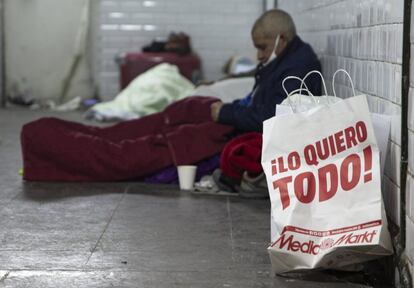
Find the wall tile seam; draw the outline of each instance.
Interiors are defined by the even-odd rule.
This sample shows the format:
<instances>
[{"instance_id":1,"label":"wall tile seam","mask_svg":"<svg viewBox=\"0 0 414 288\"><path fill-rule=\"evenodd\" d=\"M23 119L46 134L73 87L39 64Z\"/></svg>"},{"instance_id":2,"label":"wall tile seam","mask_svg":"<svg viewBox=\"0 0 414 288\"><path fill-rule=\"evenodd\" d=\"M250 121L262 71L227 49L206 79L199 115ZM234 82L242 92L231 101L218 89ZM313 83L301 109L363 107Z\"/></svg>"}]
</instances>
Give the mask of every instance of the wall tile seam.
<instances>
[{"instance_id":1,"label":"wall tile seam","mask_svg":"<svg viewBox=\"0 0 414 288\"><path fill-rule=\"evenodd\" d=\"M154 25L163 27L161 29L165 28L165 26L174 25L180 26L184 26L191 25L198 28L204 28L206 24L204 23L188 23L173 21L175 20L161 22L153 20L154 21L142 21L133 20L129 21L109 21L103 22L99 24L100 26L107 25L120 25L118 26L127 25L135 25L133 26L140 25L142 26L147 25ZM246 28L250 28L250 25L246 25L235 23L237 24L229 23L223 23L229 26L230 27L231 26L239 28L241 26L245 26ZM221 24L215 24L216 28L217 27ZM112 29L115 30L120 30L118 29Z\"/></svg>"},{"instance_id":2,"label":"wall tile seam","mask_svg":"<svg viewBox=\"0 0 414 288\"><path fill-rule=\"evenodd\" d=\"M403 22L390 22L388 23L382 23L369 25L363 26L352 26L339 28L337 27L332 27L324 29L314 30L315 29L302 30L298 30L297 32L298 34L303 33L319 33L324 32L324 33L328 32L332 32L354 30L358 31L364 29L379 27L386 26L399 25L403 25Z\"/></svg>"},{"instance_id":3,"label":"wall tile seam","mask_svg":"<svg viewBox=\"0 0 414 288\"><path fill-rule=\"evenodd\" d=\"M357 89L361 87L359 87L355 86L355 88L356 94L361 93L365 95L373 98L377 98L376 100L380 99L383 100L389 104L392 104L397 106L401 108L401 103L393 102L386 98L384 98L378 95L372 94L366 91L361 90L363 89ZM338 84L338 86L343 86L348 88L352 88L351 87L350 85ZM392 116L392 114L390 115L391 114L379 113L382 114ZM323 74L325 77L326 79L326 76L323 72ZM399 144L395 143L396 144L399 146L400 146ZM376 113L378 112L373 112Z\"/></svg>"},{"instance_id":4,"label":"wall tile seam","mask_svg":"<svg viewBox=\"0 0 414 288\"><path fill-rule=\"evenodd\" d=\"M394 185L399 189L402 187L396 183L395 182L392 177L393 176L388 175L387 172L384 172L384 178L386 178Z\"/></svg>"},{"instance_id":5,"label":"wall tile seam","mask_svg":"<svg viewBox=\"0 0 414 288\"><path fill-rule=\"evenodd\" d=\"M406 214L406 215L410 221L414 224L414 219L408 214ZM412 264L411 263L411 265L412 265Z\"/></svg>"},{"instance_id":6,"label":"wall tile seam","mask_svg":"<svg viewBox=\"0 0 414 288\"><path fill-rule=\"evenodd\" d=\"M396 187L399 189L401 188L400 185L399 185L396 183L395 182L390 176L385 173L385 170L384 173L384 178L387 178L390 182L391 183Z\"/></svg>"},{"instance_id":7,"label":"wall tile seam","mask_svg":"<svg viewBox=\"0 0 414 288\"><path fill-rule=\"evenodd\" d=\"M380 99L386 101L387 103L397 105L399 107L401 107L401 104L391 101L386 98L384 98L374 94L370 94L369 92L361 90L362 89L356 89L359 88L355 86L356 93L357 95L359 91L360 92L367 96L374 98ZM352 87L347 85L346 85L342 85L350 88ZM381 113L379 114L382 114L392 116L392 115ZM402 145L397 145L400 146ZM375 111L374 113L376 113Z\"/></svg>"},{"instance_id":8,"label":"wall tile seam","mask_svg":"<svg viewBox=\"0 0 414 288\"><path fill-rule=\"evenodd\" d=\"M301 13L317 10L323 8L325 8L331 6L337 5L339 3L344 2L349 0L338 0L333 2L325 4L317 5L309 9L301 10L303 9L297 10L295 11Z\"/></svg>"},{"instance_id":9,"label":"wall tile seam","mask_svg":"<svg viewBox=\"0 0 414 288\"><path fill-rule=\"evenodd\" d=\"M400 144L396 142L392 139L389 139L389 142L399 147L400 148L401 148L401 144Z\"/></svg>"},{"instance_id":10,"label":"wall tile seam","mask_svg":"<svg viewBox=\"0 0 414 288\"><path fill-rule=\"evenodd\" d=\"M115 13L122 13L126 15L121 18L113 18L109 16L111 14L115 12L109 11L105 11L99 20L94 20L98 23L106 23L107 21L122 22L129 22L138 20L141 17L146 17L140 14L145 14L142 12L117 11ZM226 19L226 16L232 15L235 13L226 12L222 12L218 13L214 11L206 11L202 13L194 13L193 15L200 17L200 19L195 19L196 23L203 23L200 21L201 17L209 16L214 17L221 16ZM157 22L159 18L164 18L164 16L170 17L170 19L175 16L171 16L171 11L158 11L151 14L157 17L155 18L150 19L151 15L147 17L147 21L151 20L152 21ZM249 16L252 12L243 12L238 12L238 15L245 14L241 16ZM179 17L187 14L184 12L174 14L179 16L173 19L179 19ZM174 20L174 23L190 24L184 20L184 23L178 20ZM240 19L238 23L243 22ZM228 20L224 19L223 21L225 22Z\"/></svg>"},{"instance_id":11,"label":"wall tile seam","mask_svg":"<svg viewBox=\"0 0 414 288\"><path fill-rule=\"evenodd\" d=\"M384 60L370 59L357 57L341 55L325 54L318 54L318 56L326 56L336 58L348 59L361 61L362 62L378 62L383 63L390 64L403 67L402 66L402 63L395 62Z\"/></svg>"}]
</instances>

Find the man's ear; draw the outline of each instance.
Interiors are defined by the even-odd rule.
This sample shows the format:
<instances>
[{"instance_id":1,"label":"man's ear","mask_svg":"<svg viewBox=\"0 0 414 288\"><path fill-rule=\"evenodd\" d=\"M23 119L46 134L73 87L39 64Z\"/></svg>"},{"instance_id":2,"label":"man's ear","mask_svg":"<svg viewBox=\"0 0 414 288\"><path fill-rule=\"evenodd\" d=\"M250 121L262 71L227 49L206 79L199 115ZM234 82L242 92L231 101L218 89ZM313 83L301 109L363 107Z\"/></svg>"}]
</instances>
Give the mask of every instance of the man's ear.
<instances>
[{"instance_id":1,"label":"man's ear","mask_svg":"<svg viewBox=\"0 0 414 288\"><path fill-rule=\"evenodd\" d=\"M286 42L288 42L288 38L286 34L287 33L280 33L279 36L280 34L280 39Z\"/></svg>"},{"instance_id":2,"label":"man's ear","mask_svg":"<svg viewBox=\"0 0 414 288\"><path fill-rule=\"evenodd\" d=\"M287 35L286 33L282 33L278 35L280 35L280 41L283 48L283 49L289 44L289 40Z\"/></svg>"}]
</instances>

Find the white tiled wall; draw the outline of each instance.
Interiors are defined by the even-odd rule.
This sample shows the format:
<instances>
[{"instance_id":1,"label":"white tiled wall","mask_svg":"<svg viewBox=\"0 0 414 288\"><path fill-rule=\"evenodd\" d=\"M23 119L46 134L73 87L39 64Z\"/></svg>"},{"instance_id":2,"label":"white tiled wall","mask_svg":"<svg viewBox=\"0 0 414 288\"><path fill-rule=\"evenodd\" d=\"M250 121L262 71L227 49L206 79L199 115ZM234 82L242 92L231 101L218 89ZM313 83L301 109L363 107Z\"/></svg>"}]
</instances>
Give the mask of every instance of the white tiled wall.
<instances>
[{"instance_id":1,"label":"white tiled wall","mask_svg":"<svg viewBox=\"0 0 414 288\"><path fill-rule=\"evenodd\" d=\"M342 67L349 71L354 81L357 92L367 94L371 111L391 115L393 120L391 130L389 154L386 165L386 176L384 180L384 201L388 213L393 222L399 225L400 189L401 119L401 93L403 18L404 0L304 0L300 1L278 0L279 7L291 13L297 25L300 36L314 47L321 59L324 74L327 79L331 79L334 71ZM410 139L409 151L410 155L407 191L407 242L410 259L414 264L414 156L414 102L413 98L414 88L414 61L411 61L411 82L409 127ZM351 95L349 83L343 78L339 79L340 87L337 91L342 95ZM414 55L414 32L410 40L412 44L412 58ZM414 31L414 16L411 29Z\"/></svg>"},{"instance_id":2,"label":"white tiled wall","mask_svg":"<svg viewBox=\"0 0 414 288\"><path fill-rule=\"evenodd\" d=\"M411 16L411 34L410 38L411 46L410 78L410 89L408 113L408 120L409 148L409 157L408 170L406 191L407 201L407 216L406 220L407 224L407 231L406 229L407 236L406 240L407 248L407 253L411 263L414 263L414 98L413 100L414 92L414 7L412 7ZM414 277L414 265L411 265L412 270L412 274Z\"/></svg>"},{"instance_id":3,"label":"white tiled wall","mask_svg":"<svg viewBox=\"0 0 414 288\"><path fill-rule=\"evenodd\" d=\"M74 59L76 42L85 5L89 2L85 0L58 1L54 0L4 0L5 22L5 50L6 56L7 92L10 97L25 95L32 97L40 103L45 103L50 100L57 103L62 93L62 84ZM79 62L64 102L75 97L88 98L93 96L93 89L91 81L88 55L84 55Z\"/></svg>"},{"instance_id":4,"label":"white tiled wall","mask_svg":"<svg viewBox=\"0 0 414 288\"><path fill-rule=\"evenodd\" d=\"M254 49L250 39L250 30L254 20L263 12L263 0L211 0L207 1L193 0L100 0L94 2L94 25L95 29L94 48L95 78L99 86L101 96L108 98L114 96L118 91L118 69L114 62L114 58L117 53L133 51L140 51L142 46L148 44L156 37L167 37L171 31L182 31L191 36L192 46L202 59L205 79L214 80L222 76L221 70L227 60L234 54L245 54L254 55Z\"/></svg>"},{"instance_id":5,"label":"white tiled wall","mask_svg":"<svg viewBox=\"0 0 414 288\"><path fill-rule=\"evenodd\" d=\"M2 86L3 88L3 72L1 66L2 68L3 63L2 54L3 54L2 47L2 34L1 27L0 28L0 105L1 105L3 98L2 99L3 95L2 96L3 91ZM2 20L2 14L3 6L2 8L2 3L0 0L0 25L2 25L3 21Z\"/></svg>"}]
</instances>

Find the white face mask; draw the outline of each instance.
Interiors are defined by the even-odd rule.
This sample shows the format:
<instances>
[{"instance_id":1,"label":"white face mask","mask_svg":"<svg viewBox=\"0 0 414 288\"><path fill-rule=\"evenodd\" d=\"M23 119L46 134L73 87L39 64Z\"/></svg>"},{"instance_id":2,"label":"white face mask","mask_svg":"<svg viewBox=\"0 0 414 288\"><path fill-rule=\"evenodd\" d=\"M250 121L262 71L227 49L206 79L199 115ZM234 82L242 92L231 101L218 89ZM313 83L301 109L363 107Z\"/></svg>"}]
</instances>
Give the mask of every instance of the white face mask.
<instances>
[{"instance_id":1,"label":"white face mask","mask_svg":"<svg viewBox=\"0 0 414 288\"><path fill-rule=\"evenodd\" d=\"M280 35L278 34L275 40L274 49L273 47L272 52L268 60L264 63L263 62L263 66L266 66L275 59L277 58L276 50L279 43L280 37Z\"/></svg>"}]
</instances>

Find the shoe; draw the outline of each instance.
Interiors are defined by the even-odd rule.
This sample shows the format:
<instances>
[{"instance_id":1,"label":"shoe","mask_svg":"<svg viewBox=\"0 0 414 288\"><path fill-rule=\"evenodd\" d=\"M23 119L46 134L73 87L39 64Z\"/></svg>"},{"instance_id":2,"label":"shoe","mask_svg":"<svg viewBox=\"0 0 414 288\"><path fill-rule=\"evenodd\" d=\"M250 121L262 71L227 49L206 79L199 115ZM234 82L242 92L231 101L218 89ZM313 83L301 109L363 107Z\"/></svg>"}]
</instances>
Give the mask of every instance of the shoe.
<instances>
[{"instance_id":1,"label":"shoe","mask_svg":"<svg viewBox=\"0 0 414 288\"><path fill-rule=\"evenodd\" d=\"M227 176L223 175L221 169L217 169L213 172L212 177L215 183L220 189L221 190L236 193L238 192L237 186L240 184L239 181L236 180Z\"/></svg>"},{"instance_id":2,"label":"shoe","mask_svg":"<svg viewBox=\"0 0 414 288\"><path fill-rule=\"evenodd\" d=\"M260 175L259 175L255 177L250 177L248 173L244 171L242 178L241 185L240 183L239 193L240 197L244 198L255 199L265 199L269 198L269 194L267 184L266 177L264 173L263 171Z\"/></svg>"},{"instance_id":3,"label":"shoe","mask_svg":"<svg viewBox=\"0 0 414 288\"><path fill-rule=\"evenodd\" d=\"M194 189L190 192L194 195L207 195L226 196L238 196L238 192L233 192L220 189L217 185L212 175L206 175L208 176L203 176L200 181L194 184Z\"/></svg>"}]
</instances>

